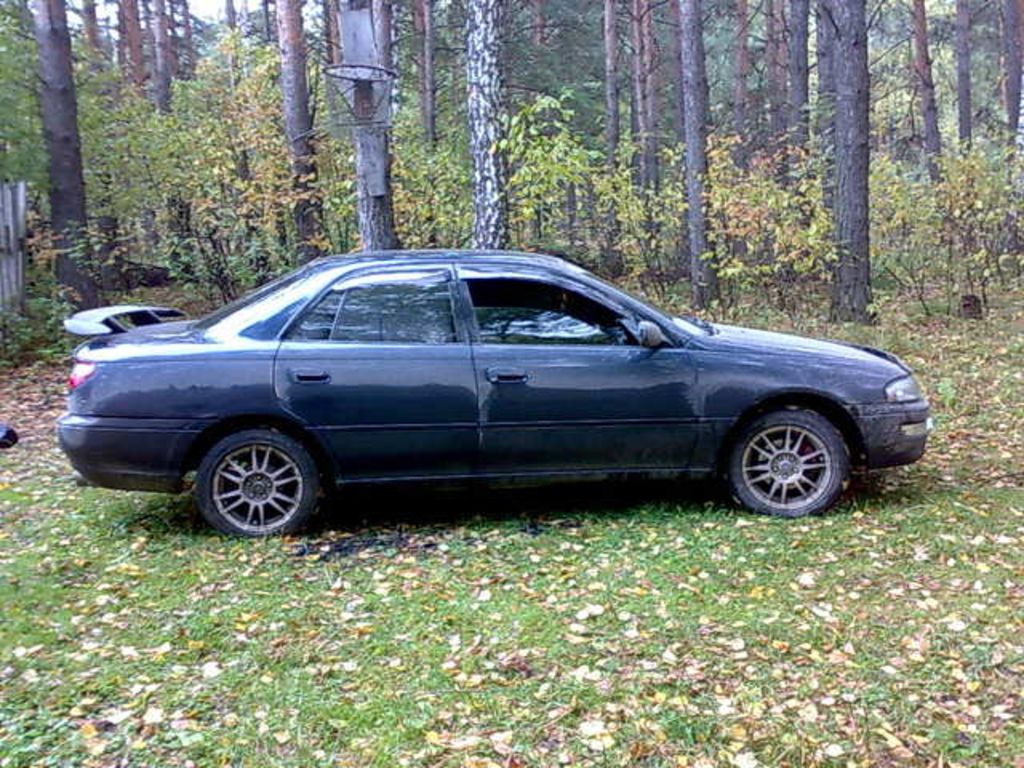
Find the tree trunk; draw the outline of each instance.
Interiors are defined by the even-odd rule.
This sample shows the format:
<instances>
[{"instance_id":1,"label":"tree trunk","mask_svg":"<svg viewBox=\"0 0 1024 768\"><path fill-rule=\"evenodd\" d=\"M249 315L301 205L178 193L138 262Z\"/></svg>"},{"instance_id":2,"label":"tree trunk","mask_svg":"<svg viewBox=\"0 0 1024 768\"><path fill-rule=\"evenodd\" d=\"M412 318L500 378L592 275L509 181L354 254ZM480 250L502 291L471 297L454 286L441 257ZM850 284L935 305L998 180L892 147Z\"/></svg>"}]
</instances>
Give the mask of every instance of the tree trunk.
<instances>
[{"instance_id":1,"label":"tree trunk","mask_svg":"<svg viewBox=\"0 0 1024 768\"><path fill-rule=\"evenodd\" d=\"M790 114L789 121L793 136L793 144L804 148L809 138L809 73L808 50L809 24L809 0L790 0L790 32L788 52L789 66L789 104Z\"/></svg>"},{"instance_id":2,"label":"tree trunk","mask_svg":"<svg viewBox=\"0 0 1024 768\"><path fill-rule=\"evenodd\" d=\"M1015 141L1018 131L1021 107L1022 65L1022 46L1021 9L1019 0L1005 0L1004 8L1003 31L1007 121L1010 142Z\"/></svg>"},{"instance_id":3,"label":"tree trunk","mask_svg":"<svg viewBox=\"0 0 1024 768\"><path fill-rule=\"evenodd\" d=\"M604 21L603 25L604 37L605 79L605 128L607 151L608 165L615 166L620 142L620 92L618 64L619 43L617 25L617 0L604 0Z\"/></svg>"},{"instance_id":4,"label":"tree trunk","mask_svg":"<svg viewBox=\"0 0 1024 768\"><path fill-rule=\"evenodd\" d=\"M736 34L734 69L734 91L733 118L734 130L742 146L748 139L747 135L749 104L749 91L748 80L751 69L751 59L749 43L749 26L750 20L747 0L735 0ZM744 158L747 152L740 152Z\"/></svg>"},{"instance_id":5,"label":"tree trunk","mask_svg":"<svg viewBox=\"0 0 1024 768\"><path fill-rule=\"evenodd\" d=\"M970 143L972 136L972 112L971 53L970 31L971 25L971 12L969 0L956 0L955 47L956 52L958 135L961 142Z\"/></svg>"},{"instance_id":6,"label":"tree trunk","mask_svg":"<svg viewBox=\"0 0 1024 768\"><path fill-rule=\"evenodd\" d=\"M154 37L153 82L153 99L159 111L169 114L171 106L171 78L170 37L168 27L168 18L165 0L153 0L153 9L152 24Z\"/></svg>"},{"instance_id":7,"label":"tree trunk","mask_svg":"<svg viewBox=\"0 0 1024 768\"><path fill-rule=\"evenodd\" d=\"M98 22L96 5L95 0L82 0L81 12L83 27L87 44L92 56L101 57L104 53L104 48Z\"/></svg>"},{"instance_id":8,"label":"tree trunk","mask_svg":"<svg viewBox=\"0 0 1024 768\"><path fill-rule=\"evenodd\" d=\"M32 0L35 37L39 48L39 95L44 137L49 158L49 196L51 224L58 253L56 260L57 281L66 289L70 301L81 309L98 305L98 294L94 278L75 260L75 251L85 244L83 236L86 223L86 201L71 46L64 0Z\"/></svg>"},{"instance_id":9,"label":"tree trunk","mask_svg":"<svg viewBox=\"0 0 1024 768\"><path fill-rule=\"evenodd\" d=\"M321 235L320 216L321 206L313 186L317 171L311 139L313 124L309 104L309 93L306 69L306 53L300 0L280 0L278 14L284 122L291 152L294 183L297 197L293 210L300 260L307 261L320 255L321 251L316 241Z\"/></svg>"},{"instance_id":10,"label":"tree trunk","mask_svg":"<svg viewBox=\"0 0 1024 768\"><path fill-rule=\"evenodd\" d=\"M835 178L835 120L836 98L836 69L835 65L836 33L835 21L826 6L825 0L816 0L816 51L818 75L818 84L816 110L816 129L819 136L824 158L823 189L823 201L826 208L834 212Z\"/></svg>"},{"instance_id":11,"label":"tree trunk","mask_svg":"<svg viewBox=\"0 0 1024 768\"><path fill-rule=\"evenodd\" d=\"M191 79L195 70L196 53L191 12L188 0L178 0L182 25L182 47L179 53L179 76L183 79Z\"/></svg>"},{"instance_id":12,"label":"tree trunk","mask_svg":"<svg viewBox=\"0 0 1024 768\"><path fill-rule=\"evenodd\" d=\"M338 10L338 0L322 0L322 7L326 54L326 60L329 65L336 65L341 63L342 55Z\"/></svg>"},{"instance_id":13,"label":"tree trunk","mask_svg":"<svg viewBox=\"0 0 1024 768\"><path fill-rule=\"evenodd\" d=\"M533 18L532 33L532 42L535 47L542 47L546 44L547 36L547 32L545 8L545 0L531 0Z\"/></svg>"},{"instance_id":14,"label":"tree trunk","mask_svg":"<svg viewBox=\"0 0 1024 768\"><path fill-rule=\"evenodd\" d=\"M425 136L432 147L437 141L436 108L435 34L434 25L434 0L414 0L414 23L421 40L420 75L420 110Z\"/></svg>"},{"instance_id":15,"label":"tree trunk","mask_svg":"<svg viewBox=\"0 0 1024 768\"><path fill-rule=\"evenodd\" d=\"M657 109L654 97L654 64L656 57L653 29L653 8L650 0L631 0L631 27L633 46L633 118L639 143L638 172L638 184L644 188L655 188L658 180L657 155L658 146L656 121Z\"/></svg>"},{"instance_id":16,"label":"tree trunk","mask_svg":"<svg viewBox=\"0 0 1024 768\"><path fill-rule=\"evenodd\" d=\"M367 124L354 127L359 224L363 248L367 250L395 249L401 247L395 228L391 176L390 130L382 125ZM341 22L343 62L347 64L365 64L391 70L391 29L389 8L384 7L391 0L343 0ZM380 87L361 82L357 84L354 96L356 113L372 113L376 104L384 100L390 104L390 94Z\"/></svg>"},{"instance_id":17,"label":"tree trunk","mask_svg":"<svg viewBox=\"0 0 1024 768\"><path fill-rule=\"evenodd\" d=\"M837 176L836 199L836 230L838 253L833 287L832 314L834 319L840 321L870 322L871 287L869 245L869 110L870 104L866 17L866 0L823 0L836 25L835 56L843 65L836 67L836 154Z\"/></svg>"},{"instance_id":18,"label":"tree trunk","mask_svg":"<svg viewBox=\"0 0 1024 768\"><path fill-rule=\"evenodd\" d=\"M229 29L233 30L237 29L237 12L234 4L234 0L225 0L225 22Z\"/></svg>"},{"instance_id":19,"label":"tree trunk","mask_svg":"<svg viewBox=\"0 0 1024 768\"><path fill-rule=\"evenodd\" d=\"M775 140L783 137L787 130L786 97L787 92L786 73L787 58L786 47L786 25L784 0L767 0L767 29L766 52L767 94L769 113L769 124L770 132Z\"/></svg>"},{"instance_id":20,"label":"tree trunk","mask_svg":"<svg viewBox=\"0 0 1024 768\"><path fill-rule=\"evenodd\" d=\"M914 67L921 93L925 151L928 157L929 174L934 181L939 179L939 170L936 161L941 152L941 138L939 130L938 114L930 54L925 5L924 0L913 0ZM1018 0L1010 0L1015 5Z\"/></svg>"},{"instance_id":21,"label":"tree trunk","mask_svg":"<svg viewBox=\"0 0 1024 768\"><path fill-rule=\"evenodd\" d=\"M470 142L473 165L474 214L473 246L479 249L500 249L506 247L508 239L507 193L507 168L505 155L499 144L505 133L503 95L502 48L502 31L506 0L469 0L467 11L467 75Z\"/></svg>"},{"instance_id":22,"label":"tree trunk","mask_svg":"<svg viewBox=\"0 0 1024 768\"><path fill-rule=\"evenodd\" d=\"M146 75L143 50L143 38L139 4L139 0L121 0L119 8L119 19L123 24L122 33L118 36L122 39L119 45L123 46L124 58L122 65L126 65L129 76L133 84L140 89L145 85Z\"/></svg>"},{"instance_id":23,"label":"tree trunk","mask_svg":"<svg viewBox=\"0 0 1024 768\"><path fill-rule=\"evenodd\" d=\"M706 138L708 119L708 87L703 36L701 0L682 0L680 9L681 15L680 31L684 80L686 147L687 222L689 237L692 292L694 307L705 310L718 296L718 280L713 264L709 259L705 202L705 179L707 171Z\"/></svg>"}]
</instances>

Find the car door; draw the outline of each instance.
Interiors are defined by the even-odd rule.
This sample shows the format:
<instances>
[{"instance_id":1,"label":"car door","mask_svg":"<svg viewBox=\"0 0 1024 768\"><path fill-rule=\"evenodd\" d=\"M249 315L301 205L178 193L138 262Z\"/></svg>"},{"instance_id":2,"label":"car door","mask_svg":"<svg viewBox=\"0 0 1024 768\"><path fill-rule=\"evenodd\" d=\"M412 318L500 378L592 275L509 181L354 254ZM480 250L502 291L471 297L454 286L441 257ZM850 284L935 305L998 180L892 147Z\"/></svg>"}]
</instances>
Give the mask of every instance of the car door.
<instances>
[{"instance_id":1,"label":"car door","mask_svg":"<svg viewBox=\"0 0 1024 768\"><path fill-rule=\"evenodd\" d=\"M453 284L451 270L446 266L362 274L342 279L326 291L292 323L280 345L275 362L275 389L284 408L319 434L334 455L341 479L393 478L467 474L472 472L478 449L477 392L468 339L453 310Z\"/></svg>"},{"instance_id":2,"label":"car door","mask_svg":"<svg viewBox=\"0 0 1024 768\"><path fill-rule=\"evenodd\" d=\"M629 329L638 320L625 310L605 303L587 287L525 274L518 276L460 267L463 300L470 305L481 427L481 472L490 473L601 471L685 468L689 461L697 428L690 393L695 373L686 350L669 346L657 349L641 347Z\"/></svg>"}]
</instances>

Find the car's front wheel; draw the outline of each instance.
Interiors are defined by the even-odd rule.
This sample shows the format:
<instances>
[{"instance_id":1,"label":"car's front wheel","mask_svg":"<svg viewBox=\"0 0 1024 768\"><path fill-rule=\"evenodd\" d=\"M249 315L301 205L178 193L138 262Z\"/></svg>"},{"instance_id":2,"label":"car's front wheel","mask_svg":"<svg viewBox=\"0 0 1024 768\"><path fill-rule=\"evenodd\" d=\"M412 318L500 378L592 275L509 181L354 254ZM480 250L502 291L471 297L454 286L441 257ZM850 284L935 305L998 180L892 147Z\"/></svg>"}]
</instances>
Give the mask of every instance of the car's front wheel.
<instances>
[{"instance_id":1,"label":"car's front wheel","mask_svg":"<svg viewBox=\"0 0 1024 768\"><path fill-rule=\"evenodd\" d=\"M837 501L847 482L850 471L849 455L842 435L830 421L817 412L800 409L784 409L760 416L744 428L734 443L729 458L727 475L731 491L738 501L755 512L784 517L800 517L825 511Z\"/></svg>"},{"instance_id":2,"label":"car's front wheel","mask_svg":"<svg viewBox=\"0 0 1024 768\"><path fill-rule=\"evenodd\" d=\"M260 428L245 430L225 437L213 446L202 460L197 471L195 490L200 513L214 528L226 534L253 537L259 537L293 532L301 528L314 512L320 488L319 475L316 464L309 452L300 442L289 436L273 430Z\"/></svg>"}]
</instances>

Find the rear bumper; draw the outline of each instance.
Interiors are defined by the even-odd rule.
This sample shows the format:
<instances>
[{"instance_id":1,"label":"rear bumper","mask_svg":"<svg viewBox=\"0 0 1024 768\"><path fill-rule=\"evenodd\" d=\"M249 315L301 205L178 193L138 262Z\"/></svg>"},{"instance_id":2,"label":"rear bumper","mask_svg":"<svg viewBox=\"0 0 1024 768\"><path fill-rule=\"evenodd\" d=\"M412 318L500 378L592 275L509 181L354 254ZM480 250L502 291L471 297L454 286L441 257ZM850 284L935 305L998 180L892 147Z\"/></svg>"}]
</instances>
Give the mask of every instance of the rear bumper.
<instances>
[{"instance_id":1,"label":"rear bumper","mask_svg":"<svg viewBox=\"0 0 1024 768\"><path fill-rule=\"evenodd\" d=\"M109 418L67 414L58 420L57 433L60 446L77 472L88 484L115 489L172 492L180 491L188 452L200 431L194 422L183 422L179 420Z\"/></svg>"},{"instance_id":2,"label":"rear bumper","mask_svg":"<svg viewBox=\"0 0 1024 768\"><path fill-rule=\"evenodd\" d=\"M928 436L932 429L932 420L927 402L904 404L885 404L860 406L855 416L863 436L867 468L871 469L910 464L921 458L925 451Z\"/></svg>"}]
</instances>

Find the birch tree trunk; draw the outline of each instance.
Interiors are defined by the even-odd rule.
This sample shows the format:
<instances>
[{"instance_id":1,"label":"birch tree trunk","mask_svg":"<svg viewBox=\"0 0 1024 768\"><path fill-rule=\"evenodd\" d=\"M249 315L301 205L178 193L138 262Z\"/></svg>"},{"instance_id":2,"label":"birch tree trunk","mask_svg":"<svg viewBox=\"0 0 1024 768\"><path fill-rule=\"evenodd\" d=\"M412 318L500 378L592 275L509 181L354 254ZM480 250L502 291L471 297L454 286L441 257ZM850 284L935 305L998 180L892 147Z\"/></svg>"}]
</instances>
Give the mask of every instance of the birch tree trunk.
<instances>
[{"instance_id":1,"label":"birch tree trunk","mask_svg":"<svg viewBox=\"0 0 1024 768\"><path fill-rule=\"evenodd\" d=\"M929 45L926 13L924 0L913 0L914 69L921 91L922 113L924 128L924 143L928 161L929 174L934 181L939 179L939 170L936 160L941 152L941 138L939 130L938 114ZM1010 0L1014 5L1018 0Z\"/></svg>"},{"instance_id":2,"label":"birch tree trunk","mask_svg":"<svg viewBox=\"0 0 1024 768\"><path fill-rule=\"evenodd\" d=\"M708 117L708 90L703 33L701 0L681 0L681 23L680 30L684 83L686 148L687 221L690 251L690 268L693 304L697 309L706 309L718 296L718 279L712 262L705 258L708 254L707 226L705 204L705 185L707 169L706 140Z\"/></svg>"},{"instance_id":3,"label":"birch tree trunk","mask_svg":"<svg viewBox=\"0 0 1024 768\"><path fill-rule=\"evenodd\" d=\"M838 253L833 286L832 317L839 321L870 322L871 287L869 245L869 80L866 19L866 0L824 0L824 4L835 23L835 57L842 65L835 68L836 90L836 230Z\"/></svg>"},{"instance_id":4,"label":"birch tree trunk","mask_svg":"<svg viewBox=\"0 0 1024 768\"><path fill-rule=\"evenodd\" d=\"M506 247L508 239L507 192L507 168L505 155L499 144L505 133L501 58L505 0L469 0L467 11L467 74L470 145L473 167L474 213L473 246L479 249L500 249Z\"/></svg>"},{"instance_id":5,"label":"birch tree trunk","mask_svg":"<svg viewBox=\"0 0 1024 768\"><path fill-rule=\"evenodd\" d=\"M971 12L969 0L956 0L955 43L957 91L958 134L960 141L969 144L972 139L972 117L971 46L970 34L971 22Z\"/></svg>"},{"instance_id":6,"label":"birch tree trunk","mask_svg":"<svg viewBox=\"0 0 1024 768\"><path fill-rule=\"evenodd\" d=\"M57 248L56 275L58 281L67 291L67 298L79 308L95 307L98 303L98 292L94 279L76 260L75 251L83 245L86 222L86 201L71 46L64 0L33 0L32 7L35 36L39 51L39 94L44 138L49 158L49 196L51 224Z\"/></svg>"},{"instance_id":7,"label":"birch tree trunk","mask_svg":"<svg viewBox=\"0 0 1024 768\"><path fill-rule=\"evenodd\" d=\"M281 81L285 127L292 157L293 183L297 198L293 207L293 215L298 241L299 258L304 262L322 255L316 240L321 236L320 212L321 206L314 189L317 172L311 136L313 127L310 109L306 67L306 53L300 0L280 0L277 13L279 46L281 58Z\"/></svg>"}]
</instances>

